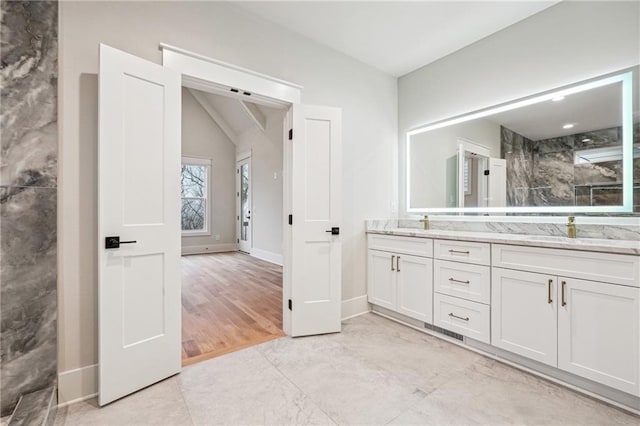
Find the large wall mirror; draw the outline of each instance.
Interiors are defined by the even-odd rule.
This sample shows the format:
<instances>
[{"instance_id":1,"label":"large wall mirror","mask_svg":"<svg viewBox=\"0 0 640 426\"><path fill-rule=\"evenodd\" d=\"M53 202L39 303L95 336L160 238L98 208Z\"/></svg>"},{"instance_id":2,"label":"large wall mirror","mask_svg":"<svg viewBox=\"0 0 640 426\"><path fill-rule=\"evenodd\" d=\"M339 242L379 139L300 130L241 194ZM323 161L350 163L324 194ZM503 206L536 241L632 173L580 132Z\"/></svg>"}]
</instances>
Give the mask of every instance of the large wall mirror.
<instances>
[{"instance_id":1,"label":"large wall mirror","mask_svg":"<svg viewBox=\"0 0 640 426\"><path fill-rule=\"evenodd\" d=\"M638 111L638 68L575 84L506 104L418 128L408 132L406 142L406 213L625 213L640 212L640 115Z\"/></svg>"}]
</instances>

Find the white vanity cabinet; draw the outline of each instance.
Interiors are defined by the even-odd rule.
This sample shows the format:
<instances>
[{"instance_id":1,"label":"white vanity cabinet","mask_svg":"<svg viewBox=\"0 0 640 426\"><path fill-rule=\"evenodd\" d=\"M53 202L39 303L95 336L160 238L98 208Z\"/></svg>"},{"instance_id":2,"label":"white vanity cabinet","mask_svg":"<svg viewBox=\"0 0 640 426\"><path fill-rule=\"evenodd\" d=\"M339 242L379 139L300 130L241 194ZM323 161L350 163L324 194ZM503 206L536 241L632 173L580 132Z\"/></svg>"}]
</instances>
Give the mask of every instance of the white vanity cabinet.
<instances>
[{"instance_id":1,"label":"white vanity cabinet","mask_svg":"<svg viewBox=\"0 0 640 426\"><path fill-rule=\"evenodd\" d=\"M433 320L432 308L433 300L433 242L429 239L412 238L370 234L368 238L368 302L392 310L409 317L431 324Z\"/></svg>"},{"instance_id":2,"label":"white vanity cabinet","mask_svg":"<svg viewBox=\"0 0 640 426\"><path fill-rule=\"evenodd\" d=\"M491 291L490 270L490 244L473 242L459 241L434 240L434 325L460 334L485 343L490 343L490 295Z\"/></svg>"},{"instance_id":3,"label":"white vanity cabinet","mask_svg":"<svg viewBox=\"0 0 640 426\"><path fill-rule=\"evenodd\" d=\"M417 319L465 337L461 344L518 363L599 395L633 406L640 402L640 257L635 249L618 253L605 252L606 246L597 251L584 250L584 245L592 242L559 240L555 247L531 245L531 241L498 236L484 240L468 234L470 241L447 239L448 232L426 231L427 237L368 233L368 301L376 307L386 308L385 315L403 314L398 320L406 322L406 317ZM611 244L612 251L618 249L620 245ZM573 244L580 249L570 248Z\"/></svg>"},{"instance_id":4,"label":"white vanity cabinet","mask_svg":"<svg viewBox=\"0 0 640 426\"><path fill-rule=\"evenodd\" d=\"M555 276L529 272L496 268L492 268L492 287L491 344L495 346L552 366L557 366L557 319L556 280Z\"/></svg>"},{"instance_id":5,"label":"white vanity cabinet","mask_svg":"<svg viewBox=\"0 0 640 426\"><path fill-rule=\"evenodd\" d=\"M492 246L492 335L491 344L495 346L640 397L640 262L638 256L620 255L541 248L497 245ZM516 265L524 270L505 269Z\"/></svg>"},{"instance_id":6,"label":"white vanity cabinet","mask_svg":"<svg viewBox=\"0 0 640 426\"><path fill-rule=\"evenodd\" d=\"M559 277L560 304L558 308L558 368L632 394L640 396L640 288L569 278ZM564 286L564 300L562 295Z\"/></svg>"}]
</instances>

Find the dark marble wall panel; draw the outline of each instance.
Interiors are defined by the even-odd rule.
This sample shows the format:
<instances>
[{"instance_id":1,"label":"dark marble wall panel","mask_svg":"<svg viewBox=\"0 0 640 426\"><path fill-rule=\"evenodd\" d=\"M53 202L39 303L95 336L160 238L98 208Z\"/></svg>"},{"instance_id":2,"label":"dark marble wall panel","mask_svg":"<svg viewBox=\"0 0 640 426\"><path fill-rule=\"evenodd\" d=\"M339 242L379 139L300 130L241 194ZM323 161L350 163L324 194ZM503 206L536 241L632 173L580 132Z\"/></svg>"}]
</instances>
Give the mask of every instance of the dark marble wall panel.
<instances>
[{"instance_id":1,"label":"dark marble wall panel","mask_svg":"<svg viewBox=\"0 0 640 426\"><path fill-rule=\"evenodd\" d=\"M505 127L501 127L501 156L506 159L507 167L506 177L507 181L507 206L528 206L533 205L533 199L530 189L533 184L533 152L532 141L516 133Z\"/></svg>"},{"instance_id":2,"label":"dark marble wall panel","mask_svg":"<svg viewBox=\"0 0 640 426\"><path fill-rule=\"evenodd\" d=\"M0 76L2 80L0 112L1 133L0 190L0 349L1 416L10 414L21 395L52 386L56 380L57 312L56 228L57 224L57 112L58 3L53 1L1 1L0 6L2 10L0 55L1 61Z\"/></svg>"},{"instance_id":3,"label":"dark marble wall panel","mask_svg":"<svg viewBox=\"0 0 640 426\"><path fill-rule=\"evenodd\" d=\"M534 155L534 168L535 172L531 192L534 206L553 206L574 205L575 201L574 192L574 179L573 156L572 151L565 152L559 151L554 152L550 151L545 153L540 153L536 152Z\"/></svg>"},{"instance_id":4,"label":"dark marble wall panel","mask_svg":"<svg viewBox=\"0 0 640 426\"><path fill-rule=\"evenodd\" d=\"M532 141L502 126L501 137L502 156L507 159L507 205L519 206L616 205L622 204L621 184L623 180L621 160L588 164L573 164L576 151L587 149L621 146L622 141L621 128L611 128L543 140ZM634 182L640 186L640 157L634 160ZM634 143L640 143L640 125L634 124ZM634 204L640 204L639 199ZM633 211L639 211L637 206Z\"/></svg>"}]
</instances>

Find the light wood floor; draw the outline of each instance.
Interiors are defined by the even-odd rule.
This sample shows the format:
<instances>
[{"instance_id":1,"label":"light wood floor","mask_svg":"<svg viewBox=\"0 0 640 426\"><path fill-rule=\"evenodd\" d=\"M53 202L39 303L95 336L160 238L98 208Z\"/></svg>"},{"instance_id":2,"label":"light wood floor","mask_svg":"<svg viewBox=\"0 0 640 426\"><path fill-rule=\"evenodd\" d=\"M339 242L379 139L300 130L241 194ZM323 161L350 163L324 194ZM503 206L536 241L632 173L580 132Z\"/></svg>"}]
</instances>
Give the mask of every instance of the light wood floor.
<instances>
[{"instance_id":1,"label":"light wood floor","mask_svg":"<svg viewBox=\"0 0 640 426\"><path fill-rule=\"evenodd\" d=\"M182 275L182 364L186 365L267 341L284 335L282 328L282 267L260 260L239 252L183 256L181 261Z\"/></svg>"}]
</instances>

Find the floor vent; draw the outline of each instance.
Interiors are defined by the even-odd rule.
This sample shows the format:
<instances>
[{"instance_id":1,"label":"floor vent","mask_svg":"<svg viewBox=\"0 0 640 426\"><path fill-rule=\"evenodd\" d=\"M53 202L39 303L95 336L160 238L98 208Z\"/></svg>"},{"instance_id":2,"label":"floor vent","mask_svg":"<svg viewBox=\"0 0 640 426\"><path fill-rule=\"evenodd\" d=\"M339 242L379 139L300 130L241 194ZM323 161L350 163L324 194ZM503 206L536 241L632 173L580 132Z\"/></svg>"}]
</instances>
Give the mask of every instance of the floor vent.
<instances>
[{"instance_id":1,"label":"floor vent","mask_svg":"<svg viewBox=\"0 0 640 426\"><path fill-rule=\"evenodd\" d=\"M424 323L424 327L427 329L437 332L458 340L463 342L463 336L459 334L430 324Z\"/></svg>"}]
</instances>

